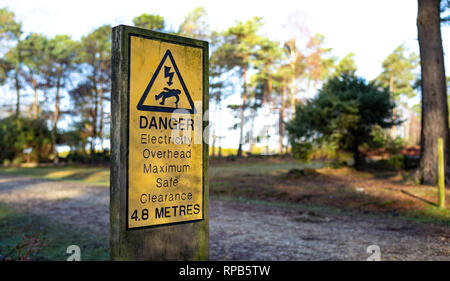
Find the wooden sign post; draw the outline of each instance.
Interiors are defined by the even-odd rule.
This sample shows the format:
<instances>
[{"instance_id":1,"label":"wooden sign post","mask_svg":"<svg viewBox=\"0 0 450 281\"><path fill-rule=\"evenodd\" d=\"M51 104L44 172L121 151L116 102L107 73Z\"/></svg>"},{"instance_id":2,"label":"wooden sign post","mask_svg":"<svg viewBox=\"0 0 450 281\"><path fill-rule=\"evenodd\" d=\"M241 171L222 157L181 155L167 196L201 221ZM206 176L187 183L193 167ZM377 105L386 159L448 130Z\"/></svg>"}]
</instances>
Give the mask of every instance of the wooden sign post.
<instances>
[{"instance_id":1,"label":"wooden sign post","mask_svg":"<svg viewBox=\"0 0 450 281\"><path fill-rule=\"evenodd\" d=\"M111 155L110 208L110 256L112 260L207 260L209 247L207 166L208 150L203 134L207 124L203 117L208 108L208 42L156 32L134 27L121 25L113 28L112 39Z\"/></svg>"}]
</instances>

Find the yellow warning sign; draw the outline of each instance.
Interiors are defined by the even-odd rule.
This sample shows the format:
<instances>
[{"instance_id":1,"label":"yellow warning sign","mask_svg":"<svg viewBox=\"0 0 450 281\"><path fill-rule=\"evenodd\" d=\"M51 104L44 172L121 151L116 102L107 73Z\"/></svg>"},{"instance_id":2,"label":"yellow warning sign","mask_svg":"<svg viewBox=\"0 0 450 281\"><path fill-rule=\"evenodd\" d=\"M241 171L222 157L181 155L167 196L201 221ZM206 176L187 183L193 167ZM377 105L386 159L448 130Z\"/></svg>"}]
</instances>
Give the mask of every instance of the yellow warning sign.
<instances>
[{"instance_id":1,"label":"yellow warning sign","mask_svg":"<svg viewBox=\"0 0 450 281\"><path fill-rule=\"evenodd\" d=\"M158 40L130 34L129 47L129 114L128 191L128 229L202 220L203 216L203 156L202 133L203 67L203 48Z\"/></svg>"}]
</instances>

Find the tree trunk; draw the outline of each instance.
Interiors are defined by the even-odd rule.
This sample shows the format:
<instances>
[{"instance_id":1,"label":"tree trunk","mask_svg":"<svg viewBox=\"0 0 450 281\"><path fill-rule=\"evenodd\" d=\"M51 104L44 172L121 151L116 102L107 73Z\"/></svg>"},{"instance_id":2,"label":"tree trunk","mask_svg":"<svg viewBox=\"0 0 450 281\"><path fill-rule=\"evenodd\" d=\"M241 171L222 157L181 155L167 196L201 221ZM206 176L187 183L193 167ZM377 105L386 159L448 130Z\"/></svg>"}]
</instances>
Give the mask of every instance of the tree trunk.
<instances>
[{"instance_id":1,"label":"tree trunk","mask_svg":"<svg viewBox=\"0 0 450 281\"><path fill-rule=\"evenodd\" d=\"M297 60L297 54L294 47L295 47L295 40L294 43L293 48L291 48L290 54L291 58L291 62L290 64L292 71L292 75L291 88L292 92L291 97L291 108L292 114L291 118L294 118L296 109L295 98L296 88L295 84L296 76L296 67L295 63Z\"/></svg>"},{"instance_id":2,"label":"tree trunk","mask_svg":"<svg viewBox=\"0 0 450 281\"><path fill-rule=\"evenodd\" d=\"M53 118L53 123L51 135L52 141L52 149L54 157L53 161L54 165L59 163L58 155L56 147L57 137L57 124L59 117L59 101L60 91L61 83L60 85L61 76L61 72L58 72L55 101L55 108Z\"/></svg>"},{"instance_id":3,"label":"tree trunk","mask_svg":"<svg viewBox=\"0 0 450 281\"><path fill-rule=\"evenodd\" d=\"M95 153L95 140L96 142L98 132L97 131L97 127L98 107L98 92L96 87L96 83L94 81L94 95L95 99L94 104L94 110L92 116L92 137L90 147L90 157L91 163L94 163Z\"/></svg>"},{"instance_id":4,"label":"tree trunk","mask_svg":"<svg viewBox=\"0 0 450 281\"><path fill-rule=\"evenodd\" d=\"M272 106L269 104L269 110L267 111L266 120L265 131L266 129L266 154L269 155L269 139L270 123L271 122L267 121L271 119L272 110ZM269 103L271 101L271 95L273 91L273 82L272 75L269 75L269 78L267 90L268 91L266 97L267 95L267 99L265 102L265 103Z\"/></svg>"},{"instance_id":5,"label":"tree trunk","mask_svg":"<svg viewBox=\"0 0 450 281\"><path fill-rule=\"evenodd\" d=\"M360 170L362 167L364 162L364 158L362 154L360 153L359 149L359 145L357 144L355 144L352 149L353 154L354 158L354 168L358 170Z\"/></svg>"},{"instance_id":6,"label":"tree trunk","mask_svg":"<svg viewBox=\"0 0 450 281\"><path fill-rule=\"evenodd\" d=\"M99 96L100 116L99 133L101 148L101 152L104 152L103 139L104 116L103 93L103 81L102 76L101 74L104 67L102 62L100 62L100 66L99 67L100 71L99 82L100 87L99 90ZM103 59L102 55L100 58L100 61L104 60Z\"/></svg>"},{"instance_id":7,"label":"tree trunk","mask_svg":"<svg viewBox=\"0 0 450 281\"><path fill-rule=\"evenodd\" d=\"M16 117L19 117L20 115L20 86L18 74L18 69L16 68L14 77L15 81L16 95Z\"/></svg>"},{"instance_id":8,"label":"tree trunk","mask_svg":"<svg viewBox=\"0 0 450 281\"><path fill-rule=\"evenodd\" d=\"M215 146L216 138L213 134L212 139L211 153L211 157L214 158L215 158Z\"/></svg>"},{"instance_id":9,"label":"tree trunk","mask_svg":"<svg viewBox=\"0 0 450 281\"><path fill-rule=\"evenodd\" d=\"M404 140L406 144L411 145L410 141L409 130L410 132L411 117L412 115L408 107L406 106L405 105L405 110L407 118L403 125L404 133Z\"/></svg>"},{"instance_id":10,"label":"tree trunk","mask_svg":"<svg viewBox=\"0 0 450 281\"><path fill-rule=\"evenodd\" d=\"M397 110L394 98L394 78L393 74L390 74L389 91L390 98L391 102L394 102L395 106L393 109L393 115L396 116ZM392 127L390 131L391 135L391 136L394 140L397 136L397 126L395 125L393 126Z\"/></svg>"},{"instance_id":11,"label":"tree trunk","mask_svg":"<svg viewBox=\"0 0 450 281\"><path fill-rule=\"evenodd\" d=\"M212 149L211 157L214 158L215 156L215 151L216 137L215 132L216 128L216 124L214 123L211 125L213 126L212 139L212 144L211 151Z\"/></svg>"},{"instance_id":12,"label":"tree trunk","mask_svg":"<svg viewBox=\"0 0 450 281\"><path fill-rule=\"evenodd\" d=\"M219 135L215 137L218 139L218 158L221 158L222 156L222 147L221 143L222 139L223 138L221 134L222 130L222 126L220 122L219 124L218 131L219 131ZM222 115L222 105L219 105L219 104L221 103L218 103L219 107L219 119ZM219 122L215 122L216 125Z\"/></svg>"},{"instance_id":13,"label":"tree trunk","mask_svg":"<svg viewBox=\"0 0 450 281\"><path fill-rule=\"evenodd\" d=\"M35 87L33 87L34 93L33 111L33 115L34 119L37 119L38 115L38 103L37 92L37 88Z\"/></svg>"},{"instance_id":14,"label":"tree trunk","mask_svg":"<svg viewBox=\"0 0 450 281\"><path fill-rule=\"evenodd\" d=\"M283 154L283 144L285 128L284 127L284 114L285 104L286 90L286 86L283 86L283 90L281 98L281 102L279 114L279 155L282 156Z\"/></svg>"},{"instance_id":15,"label":"tree trunk","mask_svg":"<svg viewBox=\"0 0 450 281\"><path fill-rule=\"evenodd\" d=\"M424 184L435 184L437 181L437 165L438 161L437 146L437 141L441 136L444 140L444 165L447 166L448 152L448 110L446 88L446 81L440 25L440 0L418 0L418 15L417 19L418 35L420 50L421 65L422 101L422 119L420 172L421 179Z\"/></svg>"},{"instance_id":16,"label":"tree trunk","mask_svg":"<svg viewBox=\"0 0 450 281\"><path fill-rule=\"evenodd\" d=\"M38 96L37 91L38 87L37 82L34 78L33 74L31 74L31 81L34 93L33 110L33 115L34 119L37 119L38 115Z\"/></svg>"},{"instance_id":17,"label":"tree trunk","mask_svg":"<svg viewBox=\"0 0 450 281\"><path fill-rule=\"evenodd\" d=\"M21 53L20 44L21 46L20 39L17 43L17 59L15 67L15 71L14 75L16 94L16 117L19 117L20 115L20 86L19 75L21 60Z\"/></svg>"},{"instance_id":18,"label":"tree trunk","mask_svg":"<svg viewBox=\"0 0 450 281\"><path fill-rule=\"evenodd\" d=\"M101 148L101 152L104 152L103 139L104 139L103 136L104 118L104 114L103 97L103 90L101 87L99 92L100 98L100 103L99 101L100 109L100 114L99 119L100 117L99 131L99 135Z\"/></svg>"},{"instance_id":19,"label":"tree trunk","mask_svg":"<svg viewBox=\"0 0 450 281\"><path fill-rule=\"evenodd\" d=\"M251 123L249 135L249 152L252 153L253 153L254 147L254 129L256 114L256 110L252 108L251 111L250 117L251 121Z\"/></svg>"},{"instance_id":20,"label":"tree trunk","mask_svg":"<svg viewBox=\"0 0 450 281\"><path fill-rule=\"evenodd\" d=\"M243 78L243 86L242 105L241 112L240 137L238 150L237 155L239 157L243 156L242 155L242 146L244 142L244 127L245 117L244 113L246 106L247 97L246 72L246 68L243 68L242 76Z\"/></svg>"}]
</instances>

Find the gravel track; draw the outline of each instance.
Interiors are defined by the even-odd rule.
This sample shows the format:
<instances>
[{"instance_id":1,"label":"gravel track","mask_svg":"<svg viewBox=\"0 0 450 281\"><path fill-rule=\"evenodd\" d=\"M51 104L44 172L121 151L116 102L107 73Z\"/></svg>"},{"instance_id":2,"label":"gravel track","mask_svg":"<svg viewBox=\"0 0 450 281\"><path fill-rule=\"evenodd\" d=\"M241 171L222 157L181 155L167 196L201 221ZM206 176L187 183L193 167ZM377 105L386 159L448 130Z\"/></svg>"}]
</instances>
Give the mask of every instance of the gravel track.
<instances>
[{"instance_id":1,"label":"gravel track","mask_svg":"<svg viewBox=\"0 0 450 281\"><path fill-rule=\"evenodd\" d=\"M365 260L370 256L366 249L371 245L379 245L382 260L450 260L450 228L428 224L424 224L387 217L359 214L321 212L291 207L223 200L210 199L210 258L214 260ZM0 203L6 203L25 211L42 216L56 222L62 222L69 227L83 231L88 231L107 237L109 229L109 188L62 181L49 181L24 177L0 175Z\"/></svg>"}]
</instances>

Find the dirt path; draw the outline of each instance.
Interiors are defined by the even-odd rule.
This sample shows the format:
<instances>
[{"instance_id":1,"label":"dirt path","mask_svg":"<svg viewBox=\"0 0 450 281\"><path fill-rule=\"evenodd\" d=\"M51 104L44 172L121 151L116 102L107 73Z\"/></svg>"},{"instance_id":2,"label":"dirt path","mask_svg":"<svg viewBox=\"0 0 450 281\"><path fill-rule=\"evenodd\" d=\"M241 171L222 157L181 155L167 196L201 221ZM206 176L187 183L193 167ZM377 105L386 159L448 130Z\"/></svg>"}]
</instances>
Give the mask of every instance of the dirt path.
<instances>
[{"instance_id":1,"label":"dirt path","mask_svg":"<svg viewBox=\"0 0 450 281\"><path fill-rule=\"evenodd\" d=\"M281 207L232 201L210 200L210 258L216 260L366 260L369 256L366 251L368 246L377 245L381 248L381 260L450 260L450 228L415 223L398 219L386 218L364 215L315 212L291 207ZM109 225L108 205L109 201L109 188L58 181L50 181L20 177L0 175L0 201L59 222L63 221L70 227L107 236Z\"/></svg>"}]
</instances>

